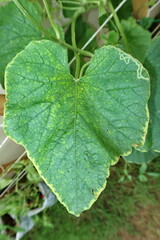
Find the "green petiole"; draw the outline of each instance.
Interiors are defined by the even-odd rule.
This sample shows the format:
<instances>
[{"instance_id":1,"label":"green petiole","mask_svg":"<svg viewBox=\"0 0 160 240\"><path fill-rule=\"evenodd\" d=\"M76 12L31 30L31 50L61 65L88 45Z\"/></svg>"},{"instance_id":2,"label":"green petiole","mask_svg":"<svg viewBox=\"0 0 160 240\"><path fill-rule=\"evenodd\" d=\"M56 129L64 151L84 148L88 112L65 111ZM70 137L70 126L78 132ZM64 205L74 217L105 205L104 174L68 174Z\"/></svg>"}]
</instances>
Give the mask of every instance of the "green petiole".
<instances>
[{"instance_id":1,"label":"green petiole","mask_svg":"<svg viewBox=\"0 0 160 240\"><path fill-rule=\"evenodd\" d=\"M108 5L113 15L115 22L120 33L124 44L127 52L130 53L130 51L129 47L128 42L123 29L117 14L114 9L113 5L112 4L110 0L108 3Z\"/></svg>"},{"instance_id":2,"label":"green petiole","mask_svg":"<svg viewBox=\"0 0 160 240\"><path fill-rule=\"evenodd\" d=\"M56 25L54 22L52 17L50 13L48 4L46 0L43 0L44 5L48 16L48 18L55 32L57 39L60 39L60 35Z\"/></svg>"}]
</instances>

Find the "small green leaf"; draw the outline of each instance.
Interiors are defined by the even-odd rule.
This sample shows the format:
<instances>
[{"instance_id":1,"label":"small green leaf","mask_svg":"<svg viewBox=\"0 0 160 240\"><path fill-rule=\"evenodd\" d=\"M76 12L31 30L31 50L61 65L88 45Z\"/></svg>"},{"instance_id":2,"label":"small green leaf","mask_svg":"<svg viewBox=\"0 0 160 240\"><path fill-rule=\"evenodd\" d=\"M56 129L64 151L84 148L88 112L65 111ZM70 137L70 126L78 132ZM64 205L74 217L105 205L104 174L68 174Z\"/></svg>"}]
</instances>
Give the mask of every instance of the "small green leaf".
<instances>
[{"instance_id":1,"label":"small green leaf","mask_svg":"<svg viewBox=\"0 0 160 240\"><path fill-rule=\"evenodd\" d=\"M140 166L139 170L140 174L145 174L147 169L147 165L148 164L144 163Z\"/></svg>"},{"instance_id":2,"label":"small green leaf","mask_svg":"<svg viewBox=\"0 0 160 240\"><path fill-rule=\"evenodd\" d=\"M0 182L0 190L1 190L9 185L12 181L12 179L8 178L10 179L6 178L4 180L3 178Z\"/></svg>"},{"instance_id":3,"label":"small green leaf","mask_svg":"<svg viewBox=\"0 0 160 240\"><path fill-rule=\"evenodd\" d=\"M129 181L132 181L132 177L133 176L129 175L127 177Z\"/></svg>"},{"instance_id":4,"label":"small green leaf","mask_svg":"<svg viewBox=\"0 0 160 240\"><path fill-rule=\"evenodd\" d=\"M108 36L103 38L103 37L102 35L102 39L105 40L107 45L117 45L119 40L119 33L113 30L111 31L109 31Z\"/></svg>"},{"instance_id":5,"label":"small green leaf","mask_svg":"<svg viewBox=\"0 0 160 240\"><path fill-rule=\"evenodd\" d=\"M0 82L4 87L4 71L6 66L13 58L16 54L25 48L25 47L31 40L42 39L42 37L40 33L36 27L25 17L15 5L14 3L10 3L4 6L0 6L0 64ZM42 18L42 12L41 8L38 3L23 0L21 2L23 5L34 18L39 22L41 22Z\"/></svg>"},{"instance_id":6,"label":"small green leaf","mask_svg":"<svg viewBox=\"0 0 160 240\"><path fill-rule=\"evenodd\" d=\"M123 176L119 178L118 182L120 183L124 181L125 180L125 176Z\"/></svg>"},{"instance_id":7,"label":"small green leaf","mask_svg":"<svg viewBox=\"0 0 160 240\"><path fill-rule=\"evenodd\" d=\"M17 142L22 144L27 150L28 156L33 162L41 176L54 192L61 203L65 205L69 212L77 216L83 211L90 208L105 187L106 183L106 179L109 175L109 167L118 161L120 155L126 155L130 153L132 144L143 145L145 139L148 123L148 113L147 104L149 96L149 82L148 74L141 64L129 55L119 49L110 46L101 48L97 50L86 72L85 76L80 79L75 79L70 75L67 60L67 51L61 46L50 41L45 40L43 41L31 42L23 51L16 56L6 69L6 89L8 102L6 103L5 118L5 130L7 134Z\"/></svg>"},{"instance_id":8,"label":"small green leaf","mask_svg":"<svg viewBox=\"0 0 160 240\"><path fill-rule=\"evenodd\" d=\"M151 177L159 178L160 177L160 173L152 172L148 172L145 174Z\"/></svg>"},{"instance_id":9,"label":"small green leaf","mask_svg":"<svg viewBox=\"0 0 160 240\"><path fill-rule=\"evenodd\" d=\"M136 23L135 19L131 18L130 18L126 20L122 20L121 23L124 30L124 32L128 41L130 51L131 55L143 63L144 61L145 55L151 42L151 33L148 31L144 29Z\"/></svg>"},{"instance_id":10,"label":"small green leaf","mask_svg":"<svg viewBox=\"0 0 160 240\"><path fill-rule=\"evenodd\" d=\"M142 182L147 182L148 180L146 176L141 174L138 176L139 181Z\"/></svg>"},{"instance_id":11,"label":"small green leaf","mask_svg":"<svg viewBox=\"0 0 160 240\"><path fill-rule=\"evenodd\" d=\"M146 17L145 17L140 20L140 24L143 28L148 29L150 28L154 21L154 18Z\"/></svg>"},{"instance_id":12,"label":"small green leaf","mask_svg":"<svg viewBox=\"0 0 160 240\"><path fill-rule=\"evenodd\" d=\"M26 166L27 176L26 176L29 181L34 183L38 183L42 181L42 180L37 172L34 167L32 163L30 162L32 164L29 164Z\"/></svg>"}]
</instances>

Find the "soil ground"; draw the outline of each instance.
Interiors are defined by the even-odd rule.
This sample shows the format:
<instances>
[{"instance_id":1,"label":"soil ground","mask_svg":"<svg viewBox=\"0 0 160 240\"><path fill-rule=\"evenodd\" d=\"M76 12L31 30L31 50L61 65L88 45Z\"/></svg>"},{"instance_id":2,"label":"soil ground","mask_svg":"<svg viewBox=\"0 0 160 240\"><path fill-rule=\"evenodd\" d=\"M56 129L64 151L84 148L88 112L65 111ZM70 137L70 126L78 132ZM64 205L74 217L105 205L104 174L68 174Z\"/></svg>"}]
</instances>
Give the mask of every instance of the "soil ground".
<instances>
[{"instance_id":1,"label":"soil ground","mask_svg":"<svg viewBox=\"0 0 160 240\"><path fill-rule=\"evenodd\" d=\"M137 209L137 213L132 217L130 222L133 226L135 229L135 233L137 234L131 234L126 230L122 228L120 230L119 235L120 233L120 238L124 240L160 240L160 203L159 205L153 206L152 205L148 206L145 208L139 208Z\"/></svg>"}]
</instances>

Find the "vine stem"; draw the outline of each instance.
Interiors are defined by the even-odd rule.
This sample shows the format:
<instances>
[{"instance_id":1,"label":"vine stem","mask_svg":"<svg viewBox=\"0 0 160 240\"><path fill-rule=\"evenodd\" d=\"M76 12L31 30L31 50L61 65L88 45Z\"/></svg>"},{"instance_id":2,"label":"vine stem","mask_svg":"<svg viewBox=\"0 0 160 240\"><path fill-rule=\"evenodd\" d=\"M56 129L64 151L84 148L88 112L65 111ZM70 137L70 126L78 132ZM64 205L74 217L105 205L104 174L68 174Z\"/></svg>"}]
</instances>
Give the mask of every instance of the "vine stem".
<instances>
[{"instance_id":1,"label":"vine stem","mask_svg":"<svg viewBox=\"0 0 160 240\"><path fill-rule=\"evenodd\" d=\"M95 4L99 5L99 1L89 1L88 4Z\"/></svg>"},{"instance_id":2,"label":"vine stem","mask_svg":"<svg viewBox=\"0 0 160 240\"><path fill-rule=\"evenodd\" d=\"M75 11L81 9L78 7L72 7L62 6L61 8L66 10Z\"/></svg>"},{"instance_id":3,"label":"vine stem","mask_svg":"<svg viewBox=\"0 0 160 240\"><path fill-rule=\"evenodd\" d=\"M112 4L110 0L108 3L108 5L113 15L115 22L120 33L124 44L127 52L130 53L130 51L127 39L125 35L124 31L119 19L117 14L115 10L114 9L113 5Z\"/></svg>"},{"instance_id":4,"label":"vine stem","mask_svg":"<svg viewBox=\"0 0 160 240\"><path fill-rule=\"evenodd\" d=\"M90 61L86 63L82 66L80 73L80 77L79 77L80 79L83 75L84 71L87 66L89 66L90 62Z\"/></svg>"},{"instance_id":5,"label":"vine stem","mask_svg":"<svg viewBox=\"0 0 160 240\"><path fill-rule=\"evenodd\" d=\"M13 0L13 1L18 8L32 23L37 26L37 28L49 38L52 40L53 40L63 46L71 50L81 54L85 56L92 57L93 57L93 54L87 51L79 49L80 48L75 48L69 44L66 43L59 39L58 39L52 35L37 22L28 12L22 5L18 0Z\"/></svg>"},{"instance_id":6,"label":"vine stem","mask_svg":"<svg viewBox=\"0 0 160 240\"><path fill-rule=\"evenodd\" d=\"M49 7L47 1L45 0L43 0L43 3L45 7L48 17L49 20L53 28L56 35L57 39L60 39L60 35L55 23L54 22L50 13Z\"/></svg>"},{"instance_id":7,"label":"vine stem","mask_svg":"<svg viewBox=\"0 0 160 240\"><path fill-rule=\"evenodd\" d=\"M76 20L79 14L78 12L77 12L72 20L71 28L71 32L72 44L74 48L77 48L76 40L76 36L75 31ZM75 78L76 79L78 79L80 70L80 58L79 54L75 52L76 62Z\"/></svg>"},{"instance_id":8,"label":"vine stem","mask_svg":"<svg viewBox=\"0 0 160 240\"><path fill-rule=\"evenodd\" d=\"M67 4L67 3L75 5L84 6L86 3L81 2L83 3L78 2L68 1L67 0L65 1L62 0L62 2L61 0L62 4ZM94 1L90 1L86 2L89 4L95 4L99 5L99 1L96 1L92 0Z\"/></svg>"},{"instance_id":9,"label":"vine stem","mask_svg":"<svg viewBox=\"0 0 160 240\"><path fill-rule=\"evenodd\" d=\"M63 1L61 1L63 5L63 3L69 4L67 3L75 5L81 5L81 3L80 2L76 2L75 0L75 2L66 0L66 1L61 0Z\"/></svg>"}]
</instances>

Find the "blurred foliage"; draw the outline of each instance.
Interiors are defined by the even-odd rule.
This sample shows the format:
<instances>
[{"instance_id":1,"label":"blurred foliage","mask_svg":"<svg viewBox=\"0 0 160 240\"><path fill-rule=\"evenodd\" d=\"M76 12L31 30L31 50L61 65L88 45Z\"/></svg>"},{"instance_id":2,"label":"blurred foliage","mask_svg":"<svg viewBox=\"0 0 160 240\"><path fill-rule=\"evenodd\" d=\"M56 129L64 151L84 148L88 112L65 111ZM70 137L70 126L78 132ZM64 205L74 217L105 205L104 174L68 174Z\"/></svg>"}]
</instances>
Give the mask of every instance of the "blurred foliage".
<instances>
[{"instance_id":1,"label":"blurred foliage","mask_svg":"<svg viewBox=\"0 0 160 240\"><path fill-rule=\"evenodd\" d=\"M105 45L111 45L115 46L119 44L119 33L113 30L112 30L108 32L108 36L106 37L103 33L101 36L102 40L106 41L105 42Z\"/></svg>"},{"instance_id":2,"label":"blurred foliage","mask_svg":"<svg viewBox=\"0 0 160 240\"><path fill-rule=\"evenodd\" d=\"M155 20L153 19L155 18L146 17L144 19L143 17L140 21L140 25L145 29L149 29L152 25Z\"/></svg>"},{"instance_id":3,"label":"blurred foliage","mask_svg":"<svg viewBox=\"0 0 160 240\"><path fill-rule=\"evenodd\" d=\"M135 19L134 19L130 17L130 18L126 20L122 20L121 23L122 26L129 45L130 53L131 55L143 63L145 56L146 53L151 43L151 33L148 31L144 29L139 25L136 23Z\"/></svg>"},{"instance_id":4,"label":"blurred foliage","mask_svg":"<svg viewBox=\"0 0 160 240\"><path fill-rule=\"evenodd\" d=\"M117 13L117 14L121 21L121 19L126 19L130 17L131 15L132 17L132 0L127 0L119 10ZM122 1L123 0L115 0L113 1L112 2L112 3L115 9Z\"/></svg>"},{"instance_id":5,"label":"blurred foliage","mask_svg":"<svg viewBox=\"0 0 160 240\"><path fill-rule=\"evenodd\" d=\"M77 218L69 214L61 204L57 204L39 215L40 217L36 216L36 225L34 229L24 237L24 240L30 240L34 239L38 240L42 240L46 239L51 240L104 240L125 240L120 237L119 232L122 228L129 232L131 234L138 234L138 233L131 221L131 219L139 209L152 205L155 205L159 203L158 197L160 186L160 177L151 177L145 174L146 171L144 166L140 167L134 164L127 164L127 171L126 173L132 177L132 181L126 177L120 184L119 179L123 175L126 168L126 164L122 159L116 166L112 167L111 175L106 188L92 208L88 211L84 212L79 218ZM160 164L158 158L151 163L147 165L147 172L160 172ZM147 184L144 184L138 177L140 173L147 177Z\"/></svg>"},{"instance_id":6,"label":"blurred foliage","mask_svg":"<svg viewBox=\"0 0 160 240\"><path fill-rule=\"evenodd\" d=\"M32 163L28 160L22 160L24 161L20 161L16 164L15 165L12 170L15 176L13 179L7 178L3 179L3 181L1 181L1 193L3 192L9 183L15 181L15 186L13 187L1 198L0 203L0 216L2 216L6 214L13 215L14 215L18 221L19 217L24 215L28 210L33 209L42 205L43 201L40 197L40 193L37 184L43 180L41 178L35 169ZM14 179L20 174L20 173L24 168L26 172L26 175L19 181Z\"/></svg>"}]
</instances>

